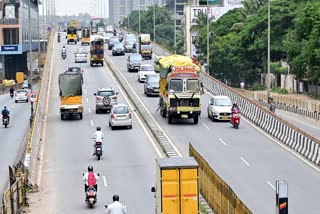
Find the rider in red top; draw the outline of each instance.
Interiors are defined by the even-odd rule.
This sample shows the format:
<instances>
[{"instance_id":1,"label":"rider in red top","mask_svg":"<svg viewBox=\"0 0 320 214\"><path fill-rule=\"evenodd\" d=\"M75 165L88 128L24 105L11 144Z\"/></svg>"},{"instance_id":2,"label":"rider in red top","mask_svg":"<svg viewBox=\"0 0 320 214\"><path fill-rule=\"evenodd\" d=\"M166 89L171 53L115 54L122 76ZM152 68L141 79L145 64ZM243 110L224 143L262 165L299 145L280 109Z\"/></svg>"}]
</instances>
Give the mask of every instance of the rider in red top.
<instances>
[{"instance_id":1,"label":"rider in red top","mask_svg":"<svg viewBox=\"0 0 320 214\"><path fill-rule=\"evenodd\" d=\"M96 190L97 192L97 181L99 178L97 174L93 172L93 166L89 166L88 168L88 172L84 174L83 179L83 180L85 183L85 191L87 191L88 187L94 187Z\"/></svg>"}]
</instances>

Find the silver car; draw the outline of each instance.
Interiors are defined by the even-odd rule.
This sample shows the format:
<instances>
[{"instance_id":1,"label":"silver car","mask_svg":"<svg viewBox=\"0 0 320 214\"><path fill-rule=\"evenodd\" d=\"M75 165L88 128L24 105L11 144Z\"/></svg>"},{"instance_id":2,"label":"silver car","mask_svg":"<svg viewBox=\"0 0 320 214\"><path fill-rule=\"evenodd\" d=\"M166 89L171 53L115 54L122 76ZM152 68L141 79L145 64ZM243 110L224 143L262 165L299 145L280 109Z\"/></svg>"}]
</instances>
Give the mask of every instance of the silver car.
<instances>
[{"instance_id":1,"label":"silver car","mask_svg":"<svg viewBox=\"0 0 320 214\"><path fill-rule=\"evenodd\" d=\"M87 63L87 54L83 53L75 53L75 63L77 63L82 62Z\"/></svg>"},{"instance_id":2,"label":"silver car","mask_svg":"<svg viewBox=\"0 0 320 214\"><path fill-rule=\"evenodd\" d=\"M230 120L231 114L232 103L229 97L225 96L213 96L209 101L207 109L208 117L212 119L212 121L217 120L226 120L226 121Z\"/></svg>"},{"instance_id":3,"label":"silver car","mask_svg":"<svg viewBox=\"0 0 320 214\"><path fill-rule=\"evenodd\" d=\"M15 102L16 104L19 100L20 101L28 102L28 91L24 89L20 89L16 91L15 94Z\"/></svg>"},{"instance_id":4,"label":"silver car","mask_svg":"<svg viewBox=\"0 0 320 214\"><path fill-rule=\"evenodd\" d=\"M143 59L141 55L139 54L131 54L130 56L129 54L127 61L128 61L127 64L127 68L128 72L131 72L133 70L140 70L140 67L142 63Z\"/></svg>"},{"instance_id":5,"label":"silver car","mask_svg":"<svg viewBox=\"0 0 320 214\"><path fill-rule=\"evenodd\" d=\"M124 104L120 104L116 105L113 105L111 111L109 122L109 125L113 131L114 127L119 127L124 126L130 128L128 129L132 129L132 118L131 113L128 107Z\"/></svg>"},{"instance_id":6,"label":"silver car","mask_svg":"<svg viewBox=\"0 0 320 214\"><path fill-rule=\"evenodd\" d=\"M116 91L112 88L100 88L96 91L98 92L93 94L96 96L96 113L98 114L101 110L105 110L110 111L112 106L117 104L117 98L118 92L114 92Z\"/></svg>"}]
</instances>

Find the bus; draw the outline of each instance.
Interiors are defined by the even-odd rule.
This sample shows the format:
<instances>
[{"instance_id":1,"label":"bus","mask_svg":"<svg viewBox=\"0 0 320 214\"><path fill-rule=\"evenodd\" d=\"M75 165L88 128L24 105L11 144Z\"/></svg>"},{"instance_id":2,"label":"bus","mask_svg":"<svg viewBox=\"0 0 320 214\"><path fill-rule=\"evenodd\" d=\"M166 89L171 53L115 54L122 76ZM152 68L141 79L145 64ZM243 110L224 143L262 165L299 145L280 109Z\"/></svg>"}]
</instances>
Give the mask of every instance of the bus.
<instances>
[{"instance_id":1,"label":"bus","mask_svg":"<svg viewBox=\"0 0 320 214\"><path fill-rule=\"evenodd\" d=\"M84 26L81 31L82 31L81 40L81 45L87 44L90 45L90 30L88 26Z\"/></svg>"},{"instance_id":2,"label":"bus","mask_svg":"<svg viewBox=\"0 0 320 214\"><path fill-rule=\"evenodd\" d=\"M104 31L105 25L102 18L93 18L90 20L90 24L91 34L97 34L98 32L98 28L100 28L99 31L102 28Z\"/></svg>"},{"instance_id":3,"label":"bus","mask_svg":"<svg viewBox=\"0 0 320 214\"><path fill-rule=\"evenodd\" d=\"M75 42L73 43L77 44L77 28L73 26L69 25L71 26L68 26L67 31L67 44L71 43L69 42Z\"/></svg>"}]
</instances>

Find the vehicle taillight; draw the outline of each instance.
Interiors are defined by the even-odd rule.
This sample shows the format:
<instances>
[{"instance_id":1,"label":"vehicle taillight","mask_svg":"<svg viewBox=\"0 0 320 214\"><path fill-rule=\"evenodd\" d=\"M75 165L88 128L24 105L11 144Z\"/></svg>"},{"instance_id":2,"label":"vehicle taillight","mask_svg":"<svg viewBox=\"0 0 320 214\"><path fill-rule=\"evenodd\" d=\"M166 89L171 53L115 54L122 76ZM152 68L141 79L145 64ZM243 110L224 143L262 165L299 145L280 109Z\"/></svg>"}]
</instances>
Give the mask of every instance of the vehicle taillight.
<instances>
[{"instance_id":1,"label":"vehicle taillight","mask_svg":"<svg viewBox=\"0 0 320 214\"><path fill-rule=\"evenodd\" d=\"M27 94L29 93L25 93L25 96L29 95Z\"/></svg>"},{"instance_id":2,"label":"vehicle taillight","mask_svg":"<svg viewBox=\"0 0 320 214\"><path fill-rule=\"evenodd\" d=\"M95 98L98 100L102 100L102 98L100 97Z\"/></svg>"},{"instance_id":3,"label":"vehicle taillight","mask_svg":"<svg viewBox=\"0 0 320 214\"><path fill-rule=\"evenodd\" d=\"M115 117L114 113L113 115L112 113L111 118L114 119Z\"/></svg>"},{"instance_id":4,"label":"vehicle taillight","mask_svg":"<svg viewBox=\"0 0 320 214\"><path fill-rule=\"evenodd\" d=\"M129 119L131 119L131 113L129 113Z\"/></svg>"},{"instance_id":5,"label":"vehicle taillight","mask_svg":"<svg viewBox=\"0 0 320 214\"><path fill-rule=\"evenodd\" d=\"M117 99L117 97L115 96L113 96L112 99Z\"/></svg>"}]
</instances>

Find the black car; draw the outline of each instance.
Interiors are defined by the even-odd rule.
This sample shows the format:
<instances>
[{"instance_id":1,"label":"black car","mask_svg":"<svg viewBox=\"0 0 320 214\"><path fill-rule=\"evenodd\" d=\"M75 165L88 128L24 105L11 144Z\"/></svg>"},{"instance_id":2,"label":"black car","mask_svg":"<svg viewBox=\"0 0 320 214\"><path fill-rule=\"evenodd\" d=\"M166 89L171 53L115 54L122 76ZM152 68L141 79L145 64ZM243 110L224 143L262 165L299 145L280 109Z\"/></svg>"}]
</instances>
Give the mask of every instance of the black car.
<instances>
[{"instance_id":1,"label":"black car","mask_svg":"<svg viewBox=\"0 0 320 214\"><path fill-rule=\"evenodd\" d=\"M147 96L151 95L155 95L159 96L159 84L160 78L159 74L155 74L151 75L147 75L146 78L144 85L144 94Z\"/></svg>"},{"instance_id":2,"label":"black car","mask_svg":"<svg viewBox=\"0 0 320 214\"><path fill-rule=\"evenodd\" d=\"M111 50L113 48L114 44L119 43L121 42L119 41L118 37L113 36L111 37L110 38L108 42L108 50Z\"/></svg>"},{"instance_id":3,"label":"black car","mask_svg":"<svg viewBox=\"0 0 320 214\"><path fill-rule=\"evenodd\" d=\"M127 61L128 61L127 64L127 68L128 72L129 72L133 70L140 70L140 67L143 60L142 56L139 54L135 54L137 53L129 55Z\"/></svg>"},{"instance_id":4,"label":"black car","mask_svg":"<svg viewBox=\"0 0 320 214\"><path fill-rule=\"evenodd\" d=\"M136 50L136 45L135 41L131 40L126 40L124 43L124 51L128 53L133 53L134 51L135 48Z\"/></svg>"}]
</instances>

